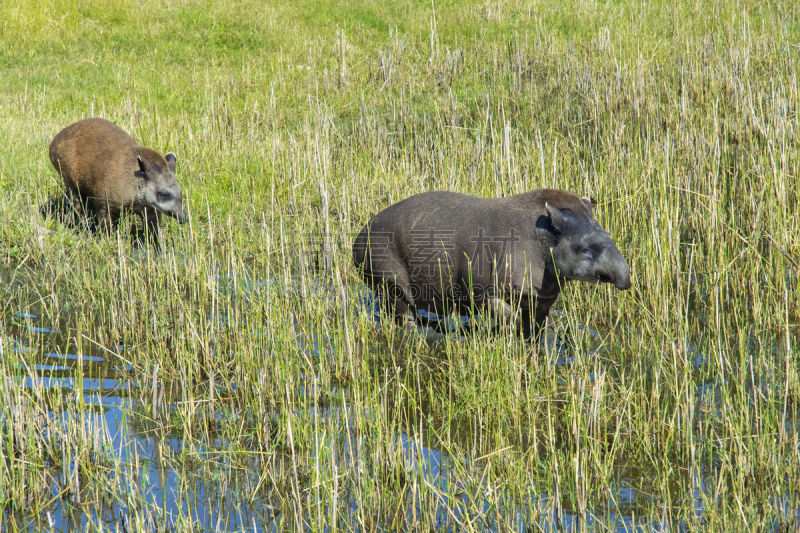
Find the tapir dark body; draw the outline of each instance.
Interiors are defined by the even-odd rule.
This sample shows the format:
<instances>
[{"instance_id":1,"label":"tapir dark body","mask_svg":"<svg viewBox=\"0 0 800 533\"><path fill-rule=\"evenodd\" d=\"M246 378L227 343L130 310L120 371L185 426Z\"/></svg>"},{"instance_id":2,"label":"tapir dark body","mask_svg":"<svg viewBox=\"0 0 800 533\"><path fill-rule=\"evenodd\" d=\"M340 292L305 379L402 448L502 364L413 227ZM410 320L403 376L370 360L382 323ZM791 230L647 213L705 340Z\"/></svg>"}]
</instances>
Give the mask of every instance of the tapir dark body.
<instances>
[{"instance_id":1,"label":"tapir dark body","mask_svg":"<svg viewBox=\"0 0 800 533\"><path fill-rule=\"evenodd\" d=\"M50 160L63 179L67 196L71 199L76 210L82 212L85 205L95 217L103 228L109 230L116 228L122 212L130 211L140 216L145 223L148 235L157 245L160 214L164 213L182 222L185 218L180 187L174 175L176 156L171 152L163 156L151 149L139 145L123 130L109 121L99 118L90 118L71 124L60 131L54 138L49 147Z\"/></svg>"},{"instance_id":2,"label":"tapir dark body","mask_svg":"<svg viewBox=\"0 0 800 533\"><path fill-rule=\"evenodd\" d=\"M364 280L390 307L397 322L402 325L415 324L418 308L440 313L472 314L481 307L488 306L507 315L519 313L519 324L526 339L538 334L565 281L610 282L623 291L631 286L629 267L607 232L593 219L591 201L563 191L542 189L502 198L488 199L451 192L435 191L412 196L381 211L360 232L353 245L353 260Z\"/></svg>"}]
</instances>

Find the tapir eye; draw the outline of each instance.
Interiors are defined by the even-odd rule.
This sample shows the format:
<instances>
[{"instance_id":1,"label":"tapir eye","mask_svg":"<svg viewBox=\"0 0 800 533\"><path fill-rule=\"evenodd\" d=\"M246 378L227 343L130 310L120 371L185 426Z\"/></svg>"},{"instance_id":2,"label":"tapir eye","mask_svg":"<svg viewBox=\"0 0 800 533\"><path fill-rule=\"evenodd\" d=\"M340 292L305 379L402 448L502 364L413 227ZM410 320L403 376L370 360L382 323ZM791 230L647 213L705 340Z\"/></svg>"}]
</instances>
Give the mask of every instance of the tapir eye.
<instances>
[{"instance_id":1,"label":"tapir eye","mask_svg":"<svg viewBox=\"0 0 800 533\"><path fill-rule=\"evenodd\" d=\"M591 260L593 257L593 253L591 249L591 248L586 247L588 248L584 248L581 252L583 256L587 259Z\"/></svg>"},{"instance_id":2,"label":"tapir eye","mask_svg":"<svg viewBox=\"0 0 800 533\"><path fill-rule=\"evenodd\" d=\"M157 192L157 197L159 201L166 201L170 199L170 194L167 192L166 192L161 191Z\"/></svg>"}]
</instances>

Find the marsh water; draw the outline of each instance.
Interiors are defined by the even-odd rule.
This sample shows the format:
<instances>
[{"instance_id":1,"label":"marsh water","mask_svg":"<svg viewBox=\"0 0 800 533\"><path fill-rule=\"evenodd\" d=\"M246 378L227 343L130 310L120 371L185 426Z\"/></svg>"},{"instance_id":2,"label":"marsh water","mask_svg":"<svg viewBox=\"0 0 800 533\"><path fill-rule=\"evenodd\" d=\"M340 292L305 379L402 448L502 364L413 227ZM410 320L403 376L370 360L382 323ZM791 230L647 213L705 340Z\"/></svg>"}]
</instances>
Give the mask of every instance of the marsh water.
<instances>
[{"instance_id":1,"label":"marsh water","mask_svg":"<svg viewBox=\"0 0 800 533\"><path fill-rule=\"evenodd\" d=\"M34 310L15 310L0 341L0 357L11 351L23 356L14 384L43 398L57 393L85 412L86 426L76 431L101 435L111 446L98 445L102 452L133 475L116 476L113 481L123 493L135 494L149 509L150 524L131 524L125 501L103 503L74 501L67 496L79 465L66 457L59 480L53 483L50 501L31 502L30 510L6 511L3 521L23 530L71 531L91 526L107 530L170 529L180 517L204 531L278 531L286 526L279 498L255 500L241 496L264 482L264 468L275 468L256 452L237 459L235 485L220 487L213 472L234 468L219 436L208 430L206 439L192 439L191 448L204 461L176 461L184 452L184 436L179 429L165 435L151 430L146 409L131 391L143 385L153 387L153 396L167 392L166 404L182 401L175 391L181 385L158 383L158 376L137 376L126 362L125 344L101 346L86 339L80 345L65 331L49 327ZM438 529L457 530L453 524L466 520L487 530L581 531L601 523L621 530L673 531L687 528L685 524L639 519L637 510L648 501L649 496L633 488L635 483L623 480L611 490L608 506L581 515L556 504L554 495L544 493L522 502L509 495L503 508L488 504L479 491L463 487L452 491L456 471L480 467L480 459L456 458L421 444L420 436L397 432L391 445L400 450L407 469L421 473L427 485L441 494L435 514ZM353 428L354 418L374 416L332 403L300 412L311 423L322 420L344 428ZM363 439L336 436L338 469L378 467L369 463ZM712 462L685 477L692 485L695 513L702 518L717 473ZM723 409L717 393L721 383L707 382L699 386L697 416ZM323 357L331 350L324 338L297 333L296 344L312 359ZM565 377L576 358L592 358L597 352L581 353L563 346L555 346L560 352L554 364ZM332 515L339 525L359 530L357 494L347 496L349 512ZM369 291L364 288L350 305L379 322L380 313ZM73 409L42 412L50 424L68 426ZM407 505L406 518L389 529L401 529L412 524L421 503L411 498ZM798 511L780 491L772 504L783 508L787 516L798 517ZM427 316L441 330L456 329L460 321ZM238 328L225 312L207 316L222 327ZM691 364L699 371L709 358L698 351ZM3 427L10 420L26 416L2 410ZM588 326L584 327L590 338L599 338L601 334ZM318 394L300 387L295 394ZM649 476L631 468L629 476ZM253 289L270 285L264 282L252 282ZM323 440L316 444L321 448L332 444ZM458 341L459 332L451 332L452 340ZM186 473L186 467L194 464L195 471ZM224 387L217 392L224 399Z\"/></svg>"}]
</instances>

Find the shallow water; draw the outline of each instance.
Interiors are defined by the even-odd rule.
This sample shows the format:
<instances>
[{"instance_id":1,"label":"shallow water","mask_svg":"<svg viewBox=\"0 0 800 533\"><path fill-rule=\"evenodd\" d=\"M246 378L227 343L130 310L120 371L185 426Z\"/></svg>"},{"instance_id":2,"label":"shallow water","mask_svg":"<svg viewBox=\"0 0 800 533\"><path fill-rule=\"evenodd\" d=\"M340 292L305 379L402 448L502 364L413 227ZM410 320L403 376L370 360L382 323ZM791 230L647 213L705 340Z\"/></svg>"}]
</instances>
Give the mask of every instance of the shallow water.
<instances>
[{"instance_id":1,"label":"shallow water","mask_svg":"<svg viewBox=\"0 0 800 533\"><path fill-rule=\"evenodd\" d=\"M170 527L189 518L199 529L222 531L278 531L287 526L278 498L247 499L242 496L246 491L217 486L207 470L209 463L218 469L234 469L220 441L186 443L181 435L158 436L147 430L141 408L129 393L138 382L124 362L125 346L119 345L104 349L86 342L84 353L61 353L53 347L65 345L60 331L42 323L36 314L20 312L13 317L10 331L0 341L0 351L10 350L27 356L14 379L22 389L42 391L57 389L83 406L84 432L102 434L111 445L101 450L112 463L125 465L117 471L125 474L113 480L121 494L136 494L149 510L152 524L132 524L124 501L93 503L70 501L68 488L72 466L68 460L60 483L53 483L52 503L35 513L5 512L4 521L20 529L66 531L102 524L104 528L125 530ZM511 527L516 530L569 531L590 530L602 524L617 530L669 531L687 529L687 525L638 520L636 510L650 497L632 488L635 480L624 478L610 489L608 506L579 515L568 512L549 494L540 494L525 502L508 495L495 495L494 502L506 502L499 507L474 489L460 485L458 471L482 466L465 458L456 459L423 444L421 436L396 433L391 445L402 451L404 470L415 474L441 495L434 510L424 508L412 491L404 521L407 528L414 528L416 515L434 512L437 530L457 530L455 525L467 521L483 530L501 531ZM378 471L378 466L369 462L369 448L376 446L347 433L356 416L369 420L373 413L355 413L344 407L311 408L295 414L309 420L332 422L331 427L346 428L316 444L315 454L334 448L341 450L335 463L339 470ZM695 513L701 518L714 483L714 467L710 464L691 474ZM698 386L698 416L718 415L725 409L716 392L723 383L711 382ZM261 472L270 466L255 452L244 470L238 465L234 476L240 486L254 487L262 483ZM352 489L346 492L350 513L339 511L335 519L339 525L358 529L358 496ZM174 458L182 455L184 446L190 446L207 464L197 464L195 473L177 472ZM297 333L297 344L313 358L332 350L324 338L313 338ZM381 316L371 295L362 291L354 305L377 321ZM575 362L576 354L559 345L555 365L567 368ZM776 494L773 504L789 516L798 516L798 511L783 494ZM466 319L442 318L427 316L444 330L456 330ZM70 411L47 411L48 423L56 426L68 423ZM207 318L227 327L237 327L225 312ZM709 358L697 351L691 364L699 370ZM20 338L37 338L41 345L25 346ZM267 290L269 283L252 283L253 290ZM330 524L334 519L328 508L321 513ZM601 334L587 327L586 332L594 339ZM298 394L318 394L300 387ZM0 422L7 423L14 415L5 414ZM591 352L579 357L595 357ZM308 524L292 524L305 529Z\"/></svg>"}]
</instances>

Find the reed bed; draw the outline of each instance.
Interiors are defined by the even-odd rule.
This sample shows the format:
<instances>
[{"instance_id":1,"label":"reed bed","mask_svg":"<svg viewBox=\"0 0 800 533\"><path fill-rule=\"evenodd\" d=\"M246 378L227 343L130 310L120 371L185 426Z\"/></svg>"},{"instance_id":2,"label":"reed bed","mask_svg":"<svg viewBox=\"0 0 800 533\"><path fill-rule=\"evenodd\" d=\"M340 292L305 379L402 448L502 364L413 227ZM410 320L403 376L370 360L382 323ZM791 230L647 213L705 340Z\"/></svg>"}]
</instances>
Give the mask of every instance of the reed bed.
<instances>
[{"instance_id":1,"label":"reed bed","mask_svg":"<svg viewBox=\"0 0 800 533\"><path fill-rule=\"evenodd\" d=\"M299 2L270 6L248 0L217 3L38 0L0 5L0 428L0 502L3 530L443 530L794 530L800 519L798 332L800 221L798 206L798 9L793 2L600 3L505 2L389 5ZM374 212L413 193L439 188L495 197L539 187L556 187L599 199L596 215L631 264L633 288L622 294L607 286L569 285L550 321L550 332L571 338L572 351L527 344L511 331L454 334L435 344L401 334L386 318L377 323L350 259L351 240ZM132 248L126 225L114 236L94 237L39 211L61 195L61 185L47 158L47 145L58 129L86 116L108 117L157 151L174 151L192 221L183 227L166 220L163 251Z\"/></svg>"}]
</instances>

